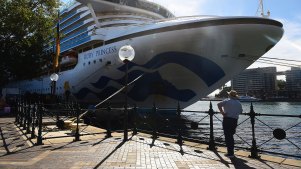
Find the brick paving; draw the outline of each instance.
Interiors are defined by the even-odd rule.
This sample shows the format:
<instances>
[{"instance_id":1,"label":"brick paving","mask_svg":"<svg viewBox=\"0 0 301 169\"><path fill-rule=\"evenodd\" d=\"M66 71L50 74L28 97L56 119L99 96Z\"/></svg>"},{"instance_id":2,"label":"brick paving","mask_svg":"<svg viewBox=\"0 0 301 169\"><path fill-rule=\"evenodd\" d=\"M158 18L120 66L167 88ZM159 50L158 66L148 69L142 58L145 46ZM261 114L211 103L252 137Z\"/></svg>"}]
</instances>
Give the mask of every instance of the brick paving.
<instances>
[{"instance_id":1,"label":"brick paving","mask_svg":"<svg viewBox=\"0 0 301 169\"><path fill-rule=\"evenodd\" d=\"M205 146L193 146L184 144L182 147L174 143L174 140L167 138L153 140L149 135L141 133L130 138L128 142L123 142L123 137L122 133L113 133L113 137L105 138L105 134L101 134L89 136L81 137L81 141L73 142L71 138L66 138L43 140L44 145L34 146L36 139L31 140L27 137L31 135L25 135L23 130L21 130L13 123L13 119L9 118L0 118L1 135L0 152L0 168L14 169L21 168L26 168L30 169L41 168L45 169L48 168L63 169L67 168L74 169L88 169L97 168L122 169L129 168L142 169L155 168L174 169L178 168L181 169L192 168L197 169L242 168L264 168L268 169L273 168L278 168L293 169L301 167L301 161L297 161L292 165L285 164L283 159L277 162L273 162L261 159L259 160L248 158L244 156L237 156L233 159L226 158L222 152L215 152L204 149Z\"/></svg>"}]
</instances>

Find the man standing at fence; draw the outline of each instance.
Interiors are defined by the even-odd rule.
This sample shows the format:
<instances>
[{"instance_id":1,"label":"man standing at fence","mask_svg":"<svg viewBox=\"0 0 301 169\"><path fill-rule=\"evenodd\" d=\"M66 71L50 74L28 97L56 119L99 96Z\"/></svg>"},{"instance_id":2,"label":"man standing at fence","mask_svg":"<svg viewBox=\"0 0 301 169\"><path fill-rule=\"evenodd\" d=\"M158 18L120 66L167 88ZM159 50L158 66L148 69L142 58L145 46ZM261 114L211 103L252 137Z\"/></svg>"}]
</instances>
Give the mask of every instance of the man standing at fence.
<instances>
[{"instance_id":1,"label":"man standing at fence","mask_svg":"<svg viewBox=\"0 0 301 169\"><path fill-rule=\"evenodd\" d=\"M239 102L237 92L234 90L230 90L232 91L228 92L229 98L228 98L217 104L218 108L220 112L223 116L223 127L227 149L227 153L225 156L232 158L234 157L234 137L233 137L236 131L237 123L239 115L239 114L243 112L241 103Z\"/></svg>"}]
</instances>

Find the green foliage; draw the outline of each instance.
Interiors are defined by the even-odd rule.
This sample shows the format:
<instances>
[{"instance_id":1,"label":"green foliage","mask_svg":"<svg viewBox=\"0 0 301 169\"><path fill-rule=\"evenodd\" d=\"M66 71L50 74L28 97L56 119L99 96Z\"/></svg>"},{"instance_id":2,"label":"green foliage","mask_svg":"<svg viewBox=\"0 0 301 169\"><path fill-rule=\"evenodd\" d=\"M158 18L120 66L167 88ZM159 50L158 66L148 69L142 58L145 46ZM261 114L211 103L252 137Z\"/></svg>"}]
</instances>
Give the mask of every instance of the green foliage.
<instances>
[{"instance_id":1,"label":"green foliage","mask_svg":"<svg viewBox=\"0 0 301 169\"><path fill-rule=\"evenodd\" d=\"M47 44L47 39L51 34L53 26L57 16L58 0L0 0L0 72L0 86L7 82L10 80L16 80L35 77L41 68L51 57L46 55L43 51L44 44Z\"/></svg>"},{"instance_id":2,"label":"green foliage","mask_svg":"<svg viewBox=\"0 0 301 169\"><path fill-rule=\"evenodd\" d=\"M215 95L215 97L222 98L227 98L228 97L228 93L226 92L229 92L231 90L231 86L223 86L221 90L218 94Z\"/></svg>"},{"instance_id":3,"label":"green foliage","mask_svg":"<svg viewBox=\"0 0 301 169\"><path fill-rule=\"evenodd\" d=\"M282 80L277 80L278 91L279 90L284 90L286 86L286 81Z\"/></svg>"}]
</instances>

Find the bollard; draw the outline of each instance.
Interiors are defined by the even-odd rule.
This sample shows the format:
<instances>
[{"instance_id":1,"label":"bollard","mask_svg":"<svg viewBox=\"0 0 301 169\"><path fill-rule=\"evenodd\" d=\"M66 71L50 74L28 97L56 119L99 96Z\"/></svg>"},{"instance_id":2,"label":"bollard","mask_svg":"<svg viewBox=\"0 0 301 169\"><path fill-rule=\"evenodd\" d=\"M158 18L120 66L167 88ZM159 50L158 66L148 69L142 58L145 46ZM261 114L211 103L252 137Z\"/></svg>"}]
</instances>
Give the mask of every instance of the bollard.
<instances>
[{"instance_id":1,"label":"bollard","mask_svg":"<svg viewBox=\"0 0 301 169\"><path fill-rule=\"evenodd\" d=\"M255 127L254 129L255 123L255 119L256 113L254 111L252 102L251 101L250 111L249 116L250 114L252 129L252 140L251 155L248 157L255 158L260 158L259 154L258 156L258 151L256 143L255 132Z\"/></svg>"},{"instance_id":2,"label":"bollard","mask_svg":"<svg viewBox=\"0 0 301 169\"><path fill-rule=\"evenodd\" d=\"M153 127L152 137L150 138L154 139L158 138L157 133L157 128L156 119L156 115L157 109L155 103L154 102L152 110L151 114L152 112L151 116L151 120Z\"/></svg>"},{"instance_id":3,"label":"bollard","mask_svg":"<svg viewBox=\"0 0 301 169\"><path fill-rule=\"evenodd\" d=\"M137 135L137 107L135 103L133 110L132 109L133 113L133 131L132 136Z\"/></svg>"},{"instance_id":4,"label":"bollard","mask_svg":"<svg viewBox=\"0 0 301 169\"><path fill-rule=\"evenodd\" d=\"M182 146L183 145L182 130L181 125L182 125L181 121L182 123L181 116L181 110L179 102L178 103L177 110L177 114L178 124L181 126L178 126L178 134L177 141L176 143L180 145L178 146Z\"/></svg>"},{"instance_id":5,"label":"bollard","mask_svg":"<svg viewBox=\"0 0 301 169\"><path fill-rule=\"evenodd\" d=\"M111 113L111 108L109 105L107 108L108 115L107 124L106 134L106 138L112 137L111 132L111 115L110 111Z\"/></svg>"},{"instance_id":6,"label":"bollard","mask_svg":"<svg viewBox=\"0 0 301 169\"><path fill-rule=\"evenodd\" d=\"M31 114L32 119L31 117L32 121L31 126L32 127L31 132L31 139L35 138L35 120L37 108L37 104L35 103L33 107L32 116Z\"/></svg>"},{"instance_id":7,"label":"bollard","mask_svg":"<svg viewBox=\"0 0 301 169\"><path fill-rule=\"evenodd\" d=\"M213 126L213 118L214 112L212 108L212 103L210 100L209 116L210 114L210 134L209 145L208 149L213 151L216 150L214 137Z\"/></svg>"},{"instance_id":8,"label":"bollard","mask_svg":"<svg viewBox=\"0 0 301 169\"><path fill-rule=\"evenodd\" d=\"M37 141L36 145L43 145L42 138L43 140L42 135L42 121L43 113L42 106L44 105L39 104L37 109L38 117L39 124L38 127L38 132Z\"/></svg>"},{"instance_id":9,"label":"bollard","mask_svg":"<svg viewBox=\"0 0 301 169\"><path fill-rule=\"evenodd\" d=\"M76 118L77 124L76 128L75 137L74 141L80 141L79 126L79 119L80 109L79 104L76 104Z\"/></svg>"}]
</instances>

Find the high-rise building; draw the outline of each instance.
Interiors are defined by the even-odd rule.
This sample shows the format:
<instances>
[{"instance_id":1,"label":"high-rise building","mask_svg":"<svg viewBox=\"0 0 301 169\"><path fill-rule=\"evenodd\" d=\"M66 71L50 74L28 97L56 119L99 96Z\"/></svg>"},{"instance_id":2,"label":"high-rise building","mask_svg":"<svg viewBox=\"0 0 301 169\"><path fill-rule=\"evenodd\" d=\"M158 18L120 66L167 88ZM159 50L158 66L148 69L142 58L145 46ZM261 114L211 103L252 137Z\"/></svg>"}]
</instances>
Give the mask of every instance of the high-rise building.
<instances>
[{"instance_id":1,"label":"high-rise building","mask_svg":"<svg viewBox=\"0 0 301 169\"><path fill-rule=\"evenodd\" d=\"M234 78L231 82L232 88L237 91L239 95L252 95L258 97L269 96L273 95L276 89L276 67L263 67L265 68L261 68L247 69L245 70Z\"/></svg>"},{"instance_id":2,"label":"high-rise building","mask_svg":"<svg viewBox=\"0 0 301 169\"><path fill-rule=\"evenodd\" d=\"M291 70L287 70L285 73L286 77L286 90L291 93L291 92L295 92L300 93L301 91L301 68L293 67L292 66ZM299 93L298 95L300 95Z\"/></svg>"}]
</instances>

